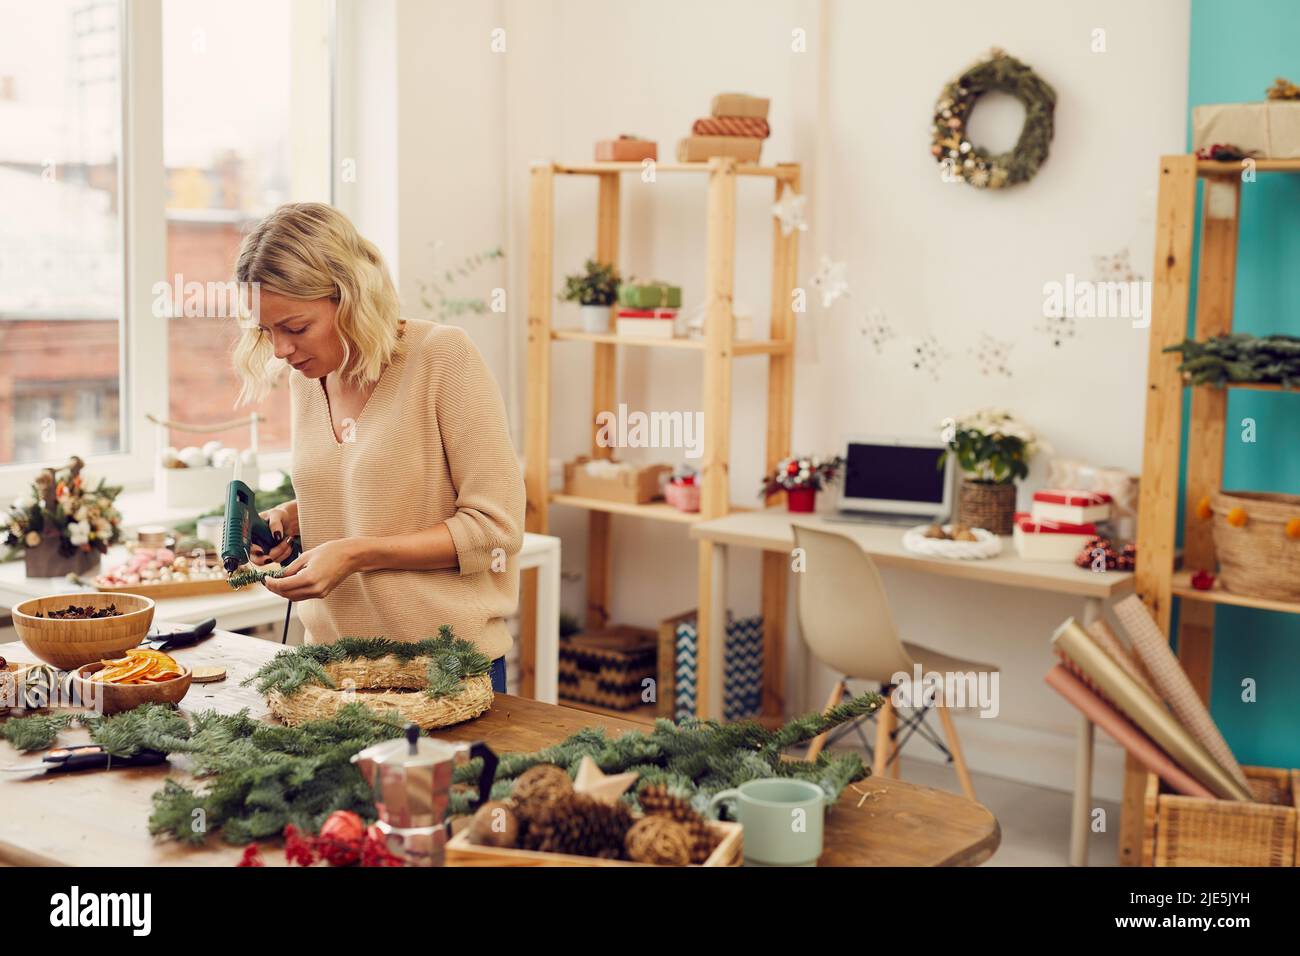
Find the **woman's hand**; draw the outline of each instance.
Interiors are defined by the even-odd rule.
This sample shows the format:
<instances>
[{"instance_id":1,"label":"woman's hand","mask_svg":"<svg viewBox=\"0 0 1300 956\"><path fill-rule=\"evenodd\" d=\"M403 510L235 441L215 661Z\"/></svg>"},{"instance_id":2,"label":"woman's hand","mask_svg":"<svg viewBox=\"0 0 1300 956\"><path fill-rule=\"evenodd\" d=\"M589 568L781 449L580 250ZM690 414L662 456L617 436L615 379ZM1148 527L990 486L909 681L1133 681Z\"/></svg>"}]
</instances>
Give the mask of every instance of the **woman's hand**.
<instances>
[{"instance_id":1,"label":"woman's hand","mask_svg":"<svg viewBox=\"0 0 1300 956\"><path fill-rule=\"evenodd\" d=\"M250 561L256 565L263 565L271 562L282 563L290 556L292 547L291 539L299 534L296 517L296 507L292 512L284 506L278 506L260 513L260 517L268 523L273 534L279 541L267 552L257 545L252 543L250 551Z\"/></svg>"},{"instance_id":2,"label":"woman's hand","mask_svg":"<svg viewBox=\"0 0 1300 956\"><path fill-rule=\"evenodd\" d=\"M337 539L304 552L286 568L281 578L266 578L263 582L264 586L273 593L294 601L325 597L357 569L348 539Z\"/></svg>"}]
</instances>

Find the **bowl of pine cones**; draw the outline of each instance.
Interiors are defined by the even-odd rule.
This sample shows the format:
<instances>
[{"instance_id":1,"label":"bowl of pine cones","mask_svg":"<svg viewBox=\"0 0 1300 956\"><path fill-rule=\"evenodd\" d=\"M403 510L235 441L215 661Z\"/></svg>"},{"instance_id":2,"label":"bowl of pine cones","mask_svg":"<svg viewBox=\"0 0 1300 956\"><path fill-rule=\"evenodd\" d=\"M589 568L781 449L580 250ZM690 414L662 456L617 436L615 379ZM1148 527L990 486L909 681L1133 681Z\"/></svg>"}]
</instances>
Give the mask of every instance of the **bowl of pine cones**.
<instances>
[{"instance_id":1,"label":"bowl of pine cones","mask_svg":"<svg viewBox=\"0 0 1300 956\"><path fill-rule=\"evenodd\" d=\"M706 819L691 806L688 794L676 791L666 784L643 782L635 795L635 804L606 788L583 791L559 765L538 764L519 776L509 800L486 801L471 817L462 818L446 848L445 866L740 866L743 859L741 825Z\"/></svg>"}]
</instances>

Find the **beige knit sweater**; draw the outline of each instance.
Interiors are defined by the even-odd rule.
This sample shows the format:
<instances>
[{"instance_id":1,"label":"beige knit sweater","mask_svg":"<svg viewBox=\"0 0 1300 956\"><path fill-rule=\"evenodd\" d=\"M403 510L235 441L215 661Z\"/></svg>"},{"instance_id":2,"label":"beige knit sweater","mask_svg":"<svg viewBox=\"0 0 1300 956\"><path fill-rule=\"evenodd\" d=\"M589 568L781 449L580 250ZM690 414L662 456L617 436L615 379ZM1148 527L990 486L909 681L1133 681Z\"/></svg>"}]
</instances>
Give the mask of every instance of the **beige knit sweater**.
<instances>
[{"instance_id":1,"label":"beige knit sweater","mask_svg":"<svg viewBox=\"0 0 1300 956\"><path fill-rule=\"evenodd\" d=\"M343 636L382 637L412 641L436 635L439 625L450 624L456 635L473 641L492 659L503 655L512 645L504 620L517 606L519 579L517 560L523 537L525 491L498 387L465 330L421 320L408 320L396 352L342 443L335 439L322 381L291 375L292 469L303 549L341 538L400 534L447 523L459 560L459 568L426 571L386 570L354 573L325 598L300 602L308 643L331 643Z\"/></svg>"}]
</instances>

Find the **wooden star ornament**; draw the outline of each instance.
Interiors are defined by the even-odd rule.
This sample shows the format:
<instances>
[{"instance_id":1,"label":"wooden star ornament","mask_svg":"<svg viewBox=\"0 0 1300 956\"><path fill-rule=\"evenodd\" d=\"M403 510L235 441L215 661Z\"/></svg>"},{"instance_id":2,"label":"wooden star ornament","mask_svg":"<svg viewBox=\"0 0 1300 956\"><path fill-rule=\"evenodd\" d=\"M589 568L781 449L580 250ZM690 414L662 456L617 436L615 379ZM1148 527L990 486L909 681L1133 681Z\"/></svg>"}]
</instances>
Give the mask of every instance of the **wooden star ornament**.
<instances>
[{"instance_id":1,"label":"wooden star ornament","mask_svg":"<svg viewBox=\"0 0 1300 956\"><path fill-rule=\"evenodd\" d=\"M618 802L620 798L638 778L639 774L634 771L611 775L604 774L590 756L584 756L579 766L574 783L574 791L593 797L603 803L612 804Z\"/></svg>"}]
</instances>

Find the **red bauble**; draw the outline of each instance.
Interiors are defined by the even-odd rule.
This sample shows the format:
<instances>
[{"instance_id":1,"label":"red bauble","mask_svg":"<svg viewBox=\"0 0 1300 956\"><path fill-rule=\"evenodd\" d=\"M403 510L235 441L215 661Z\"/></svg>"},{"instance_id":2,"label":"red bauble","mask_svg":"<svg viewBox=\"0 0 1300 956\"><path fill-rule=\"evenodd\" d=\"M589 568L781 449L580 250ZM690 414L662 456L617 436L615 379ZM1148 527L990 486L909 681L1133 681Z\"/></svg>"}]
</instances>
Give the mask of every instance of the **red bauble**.
<instances>
[{"instance_id":1,"label":"red bauble","mask_svg":"<svg viewBox=\"0 0 1300 956\"><path fill-rule=\"evenodd\" d=\"M320 829L319 836L323 839L352 843L361 841L366 828L362 819L352 811L340 810L331 814Z\"/></svg>"},{"instance_id":2,"label":"red bauble","mask_svg":"<svg viewBox=\"0 0 1300 956\"><path fill-rule=\"evenodd\" d=\"M1202 591L1208 591L1212 589L1215 581L1215 576L1206 570L1202 569L1194 573L1191 578L1191 584L1194 589Z\"/></svg>"}]
</instances>

